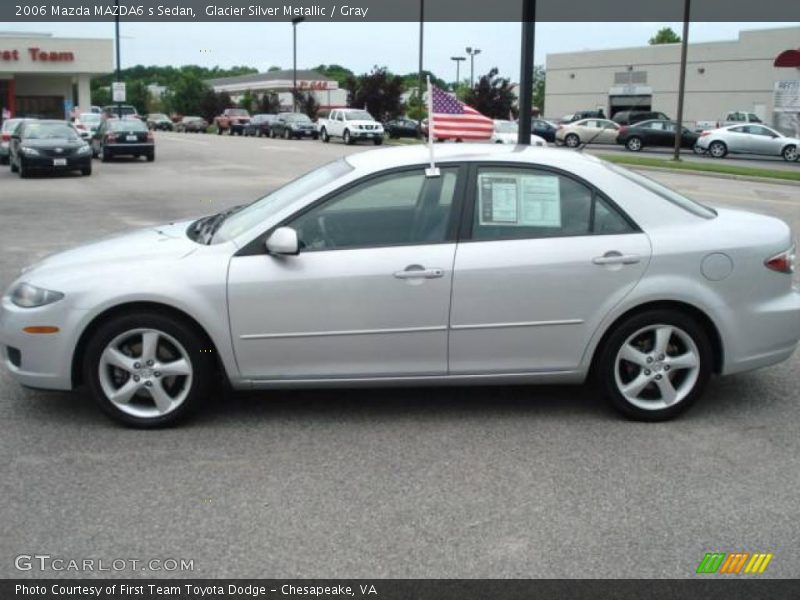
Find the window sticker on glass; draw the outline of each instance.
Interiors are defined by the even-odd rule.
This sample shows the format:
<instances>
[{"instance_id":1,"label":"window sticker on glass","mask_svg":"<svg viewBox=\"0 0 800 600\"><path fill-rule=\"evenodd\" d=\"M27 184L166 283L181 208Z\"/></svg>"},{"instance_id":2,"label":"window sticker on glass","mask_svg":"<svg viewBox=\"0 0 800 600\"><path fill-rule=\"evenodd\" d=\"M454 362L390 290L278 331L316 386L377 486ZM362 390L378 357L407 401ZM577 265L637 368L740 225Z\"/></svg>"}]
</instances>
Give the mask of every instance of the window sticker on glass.
<instances>
[{"instance_id":1,"label":"window sticker on glass","mask_svg":"<svg viewBox=\"0 0 800 600\"><path fill-rule=\"evenodd\" d=\"M480 175L480 225L516 225L518 221L518 181L516 177L506 176Z\"/></svg>"},{"instance_id":2,"label":"window sticker on glass","mask_svg":"<svg viewBox=\"0 0 800 600\"><path fill-rule=\"evenodd\" d=\"M555 176L541 175L543 176L526 176L520 177L522 190L521 199L521 218L519 224L523 226L550 227L562 227L559 178Z\"/></svg>"}]
</instances>

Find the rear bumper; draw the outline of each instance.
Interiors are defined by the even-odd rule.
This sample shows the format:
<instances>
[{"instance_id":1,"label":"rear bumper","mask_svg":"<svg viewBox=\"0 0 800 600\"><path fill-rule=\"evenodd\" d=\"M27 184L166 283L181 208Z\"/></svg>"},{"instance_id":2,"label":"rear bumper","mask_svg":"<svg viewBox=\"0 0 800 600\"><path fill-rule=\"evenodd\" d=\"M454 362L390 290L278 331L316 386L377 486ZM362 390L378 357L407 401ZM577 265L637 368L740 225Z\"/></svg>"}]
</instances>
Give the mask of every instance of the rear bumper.
<instances>
[{"instance_id":1,"label":"rear bumper","mask_svg":"<svg viewBox=\"0 0 800 600\"><path fill-rule=\"evenodd\" d=\"M154 143L131 143L127 144L106 144L104 147L104 152L108 154L118 155L135 154L144 154L154 150Z\"/></svg>"},{"instance_id":2,"label":"rear bumper","mask_svg":"<svg viewBox=\"0 0 800 600\"><path fill-rule=\"evenodd\" d=\"M788 359L797 348L800 341L800 289L794 287L789 293L753 307L749 314L739 315L733 327L734 334L726 341L726 353L723 374L729 374L752 370L773 365Z\"/></svg>"}]
</instances>

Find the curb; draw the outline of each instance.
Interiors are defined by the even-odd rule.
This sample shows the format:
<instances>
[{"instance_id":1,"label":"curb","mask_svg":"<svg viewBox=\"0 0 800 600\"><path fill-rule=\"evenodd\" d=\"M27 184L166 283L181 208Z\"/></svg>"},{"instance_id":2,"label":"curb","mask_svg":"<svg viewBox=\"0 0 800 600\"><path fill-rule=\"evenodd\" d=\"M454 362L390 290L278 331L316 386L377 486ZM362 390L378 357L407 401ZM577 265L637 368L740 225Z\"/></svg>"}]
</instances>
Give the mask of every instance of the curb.
<instances>
[{"instance_id":1,"label":"curb","mask_svg":"<svg viewBox=\"0 0 800 600\"><path fill-rule=\"evenodd\" d=\"M688 169L673 169L665 167L635 165L622 163L613 163L626 168L636 170L645 170L678 174L684 174L697 175L709 177L735 180L750 181L760 183L765 183L800 187L800 181L795 181L784 179L764 177L741 175L726 173L718 173Z\"/></svg>"}]
</instances>

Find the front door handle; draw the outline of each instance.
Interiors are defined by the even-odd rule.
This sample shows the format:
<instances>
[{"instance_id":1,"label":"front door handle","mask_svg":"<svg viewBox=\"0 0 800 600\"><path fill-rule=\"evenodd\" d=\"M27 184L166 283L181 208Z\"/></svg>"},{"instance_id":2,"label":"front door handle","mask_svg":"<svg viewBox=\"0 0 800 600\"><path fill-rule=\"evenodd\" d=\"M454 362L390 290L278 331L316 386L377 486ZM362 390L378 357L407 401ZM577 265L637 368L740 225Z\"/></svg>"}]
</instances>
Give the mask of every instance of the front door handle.
<instances>
[{"instance_id":1,"label":"front door handle","mask_svg":"<svg viewBox=\"0 0 800 600\"><path fill-rule=\"evenodd\" d=\"M616 251L609 251L602 256L593 258L592 262L597 265L625 265L636 264L641 261L641 257L638 255L624 255Z\"/></svg>"},{"instance_id":2,"label":"front door handle","mask_svg":"<svg viewBox=\"0 0 800 600\"><path fill-rule=\"evenodd\" d=\"M394 277L398 279L426 279L441 278L444 274L444 270L440 268L426 268L420 265L413 264L415 265L409 265L405 270L394 272Z\"/></svg>"}]
</instances>

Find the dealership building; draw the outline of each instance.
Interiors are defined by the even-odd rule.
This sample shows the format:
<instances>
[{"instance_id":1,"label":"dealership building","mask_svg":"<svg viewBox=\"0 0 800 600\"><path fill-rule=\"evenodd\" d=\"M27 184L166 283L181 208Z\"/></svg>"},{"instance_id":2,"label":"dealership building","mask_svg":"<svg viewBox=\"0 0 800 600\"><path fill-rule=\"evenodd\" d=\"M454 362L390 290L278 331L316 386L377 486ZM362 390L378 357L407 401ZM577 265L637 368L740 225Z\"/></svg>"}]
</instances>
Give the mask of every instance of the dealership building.
<instances>
[{"instance_id":1,"label":"dealership building","mask_svg":"<svg viewBox=\"0 0 800 600\"><path fill-rule=\"evenodd\" d=\"M684 117L688 124L700 121L715 121L731 110L754 111L763 121L790 133L800 132L800 27L740 31L736 40L688 44ZM602 108L609 117L622 110L634 109L660 111L673 118L677 117L677 105L681 44L665 44L631 48L550 54L546 58L546 82L545 115L555 118L581 110Z\"/></svg>"},{"instance_id":2,"label":"dealership building","mask_svg":"<svg viewBox=\"0 0 800 600\"><path fill-rule=\"evenodd\" d=\"M113 39L57 38L48 34L16 33L0 33L0 108L5 116L32 116L63 119L75 108L82 111L88 111L91 105L90 84L92 76L106 74L113 70Z\"/></svg>"},{"instance_id":3,"label":"dealership building","mask_svg":"<svg viewBox=\"0 0 800 600\"><path fill-rule=\"evenodd\" d=\"M265 93L276 93L282 107L290 111L293 104L292 92L294 85L294 71L289 69L207 80L206 83L217 92L227 92L236 103L249 90L255 97L260 97ZM325 110L347 107L347 91L339 88L338 82L312 70L298 69L296 73L298 91L311 93L319 104L321 109Z\"/></svg>"}]
</instances>

